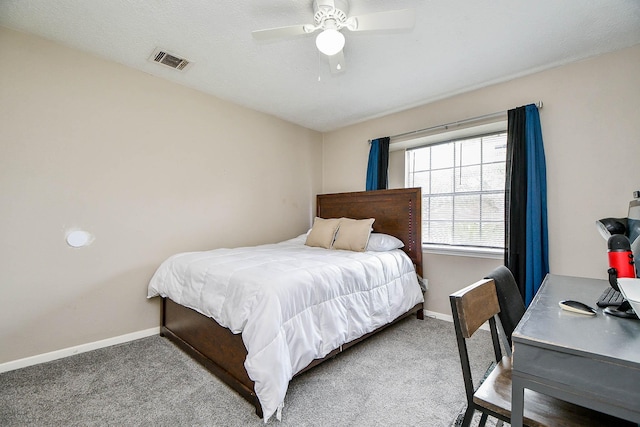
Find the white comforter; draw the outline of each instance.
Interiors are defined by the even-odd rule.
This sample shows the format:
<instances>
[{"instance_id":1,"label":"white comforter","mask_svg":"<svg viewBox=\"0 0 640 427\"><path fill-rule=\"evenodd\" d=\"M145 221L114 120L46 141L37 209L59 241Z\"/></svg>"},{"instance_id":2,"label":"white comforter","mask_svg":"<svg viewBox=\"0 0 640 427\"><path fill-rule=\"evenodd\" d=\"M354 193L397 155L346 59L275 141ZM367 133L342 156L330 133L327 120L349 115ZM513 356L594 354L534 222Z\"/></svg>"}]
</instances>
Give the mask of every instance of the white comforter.
<instances>
[{"instance_id":1,"label":"white comforter","mask_svg":"<svg viewBox=\"0 0 640 427\"><path fill-rule=\"evenodd\" d=\"M249 376L255 383L255 391L262 406L265 422L282 406L290 379L314 359L324 357L332 350L397 318L424 299L412 263L404 251L374 252L356 252L306 247L304 235L281 243L251 247L184 253L172 256L162 264L151 279L148 290L148 298L161 295L212 318L235 333L241 333L248 354L244 365Z\"/></svg>"}]
</instances>

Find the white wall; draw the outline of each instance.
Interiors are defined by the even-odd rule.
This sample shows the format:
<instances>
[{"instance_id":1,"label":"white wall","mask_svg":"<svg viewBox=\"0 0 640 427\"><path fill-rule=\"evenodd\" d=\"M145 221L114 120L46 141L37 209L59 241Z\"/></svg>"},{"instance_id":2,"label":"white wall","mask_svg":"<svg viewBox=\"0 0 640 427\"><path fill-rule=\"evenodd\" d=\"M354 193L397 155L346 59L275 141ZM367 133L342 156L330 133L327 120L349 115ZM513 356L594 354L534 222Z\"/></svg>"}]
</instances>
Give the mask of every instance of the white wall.
<instances>
[{"instance_id":1,"label":"white wall","mask_svg":"<svg viewBox=\"0 0 640 427\"><path fill-rule=\"evenodd\" d=\"M547 161L550 250L550 268L552 273L605 279L607 266L606 243L599 235L594 224L597 219L609 216L626 216L627 208L633 190L640 190L640 45L631 48L538 73L355 125L324 135L323 162L323 188L325 192L364 190L368 149L367 139L411 131L492 113L543 100L544 106L540 113ZM441 313L450 314L448 294L481 278L502 261L425 254L425 274L429 281L427 309ZM397 175L402 173L397 156L390 161L390 183L396 185L403 182Z\"/></svg>"},{"instance_id":2,"label":"white wall","mask_svg":"<svg viewBox=\"0 0 640 427\"><path fill-rule=\"evenodd\" d=\"M158 299L146 300L147 283L160 262L175 252L254 244L287 239L309 228L316 193L321 189L321 134L151 76L39 38L0 28L0 49L5 66L0 74L0 265L0 363L159 327L160 317ZM65 232L78 226L96 235L91 246L74 250L65 244Z\"/></svg>"}]
</instances>

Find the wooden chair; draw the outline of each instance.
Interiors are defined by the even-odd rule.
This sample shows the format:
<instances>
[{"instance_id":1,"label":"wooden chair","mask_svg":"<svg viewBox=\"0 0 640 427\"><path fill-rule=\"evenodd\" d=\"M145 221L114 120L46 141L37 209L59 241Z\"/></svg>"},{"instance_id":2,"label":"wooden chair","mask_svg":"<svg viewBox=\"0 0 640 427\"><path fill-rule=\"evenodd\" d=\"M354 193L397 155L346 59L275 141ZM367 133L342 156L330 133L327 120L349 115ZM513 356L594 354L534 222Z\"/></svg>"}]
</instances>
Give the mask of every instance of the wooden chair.
<instances>
[{"instance_id":1,"label":"wooden chair","mask_svg":"<svg viewBox=\"0 0 640 427\"><path fill-rule=\"evenodd\" d=\"M489 415L505 422L510 422L511 410L511 358L502 355L496 324L496 316L500 310L494 279L484 279L450 295L450 300L461 363L468 405L462 423L463 427L469 426L475 410L482 411L480 426L484 426ZM529 390L525 390L525 406L523 423L527 426L637 426L635 424L575 405ZM490 330L496 365L476 390L473 383L467 346L467 341L488 320Z\"/></svg>"}]
</instances>

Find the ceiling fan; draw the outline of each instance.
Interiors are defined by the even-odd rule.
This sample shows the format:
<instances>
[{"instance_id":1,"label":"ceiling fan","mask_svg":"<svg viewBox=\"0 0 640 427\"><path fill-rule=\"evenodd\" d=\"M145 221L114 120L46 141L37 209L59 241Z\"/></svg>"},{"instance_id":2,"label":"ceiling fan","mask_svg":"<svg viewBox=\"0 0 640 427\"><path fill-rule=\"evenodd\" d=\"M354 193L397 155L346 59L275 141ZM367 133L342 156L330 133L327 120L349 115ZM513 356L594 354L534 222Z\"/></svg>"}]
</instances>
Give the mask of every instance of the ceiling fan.
<instances>
[{"instance_id":1,"label":"ceiling fan","mask_svg":"<svg viewBox=\"0 0 640 427\"><path fill-rule=\"evenodd\" d=\"M415 12L411 9L394 10L355 16L348 16L349 8L348 0L313 0L314 24L303 24L252 31L254 39L264 41L285 38L310 34L321 30L316 39L316 46L321 53L328 57L332 74L344 71L344 59L343 48L345 44L345 38L340 30L345 29L352 31L368 31L410 29L415 25Z\"/></svg>"}]
</instances>

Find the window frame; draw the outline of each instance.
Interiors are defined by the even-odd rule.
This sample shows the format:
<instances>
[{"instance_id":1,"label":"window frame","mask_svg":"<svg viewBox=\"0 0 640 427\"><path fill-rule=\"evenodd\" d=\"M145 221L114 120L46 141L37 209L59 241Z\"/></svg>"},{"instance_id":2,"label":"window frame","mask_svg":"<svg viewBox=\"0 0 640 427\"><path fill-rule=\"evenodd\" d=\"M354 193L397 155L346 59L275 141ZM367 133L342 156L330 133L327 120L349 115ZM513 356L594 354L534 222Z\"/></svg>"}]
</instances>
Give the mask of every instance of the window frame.
<instances>
[{"instance_id":1,"label":"window frame","mask_svg":"<svg viewBox=\"0 0 640 427\"><path fill-rule=\"evenodd\" d=\"M405 150L405 172L404 174L405 186L409 186L409 175L407 165L407 150L450 142L477 137L481 137L498 133L503 133L507 131L507 120L494 121L495 122L472 126L456 130L450 130L404 141L400 143L403 146L396 148ZM427 243L422 243L422 248L425 253L495 259L503 259L505 251L505 248L494 248L466 245L446 245Z\"/></svg>"}]
</instances>

